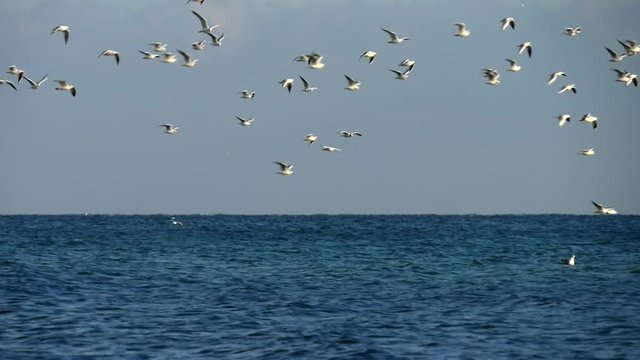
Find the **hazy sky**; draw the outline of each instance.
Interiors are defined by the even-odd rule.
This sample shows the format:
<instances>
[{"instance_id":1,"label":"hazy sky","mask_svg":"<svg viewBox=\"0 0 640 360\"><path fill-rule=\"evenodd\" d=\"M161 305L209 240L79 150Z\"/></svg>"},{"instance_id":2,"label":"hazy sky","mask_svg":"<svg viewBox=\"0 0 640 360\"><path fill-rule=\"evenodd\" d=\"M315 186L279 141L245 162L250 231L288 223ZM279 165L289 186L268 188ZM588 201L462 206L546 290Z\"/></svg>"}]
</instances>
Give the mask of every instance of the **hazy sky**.
<instances>
[{"instance_id":1,"label":"hazy sky","mask_svg":"<svg viewBox=\"0 0 640 360\"><path fill-rule=\"evenodd\" d=\"M0 214L39 213L209 214L422 213L451 214L558 213L591 214L591 199L616 208L621 214L640 214L640 146L639 89L617 82L612 67L640 73L640 54L617 64L610 63L604 46L623 52L616 39L640 39L640 2L618 0L480 1L430 0L315 1L293 0L206 0L204 5L177 0L20 0L0 3L0 66L18 65L34 81L49 73L49 79L40 90L32 90L23 79L16 92L7 85L0 85L2 131L0 135ZM167 42L169 51L184 50L200 61L194 69L143 59L138 50L150 51L151 41ZM206 39L191 9L224 26L213 31L226 34L222 46L193 50L190 43ZM317 71L293 60L296 55L316 51L324 56L325 68ZM400 81L390 72L406 57L418 61L408 81ZM502 84L486 86L482 68L499 69ZM465 22L473 33L466 39L455 38L453 22ZM54 89L61 78L77 86L78 97ZM72 27L69 44L50 30L61 23ZM411 39L401 44L389 44L383 26ZM294 176L279 176L274 160L294 164ZM345 91L345 73L362 82L360 92ZM597 131L578 120L589 111L600 119ZM533 58L517 54L517 46L526 41L533 42ZM501 31L499 21L511 15L518 22L515 30ZM119 50L122 58L119 67L111 57L97 57L105 49ZM508 73L506 58L516 58L523 68L519 73ZM302 92L298 74L319 88L310 94ZM158 125L168 122L180 127L180 133L168 136ZM548 74L564 70L568 76L547 87ZM286 77L297 80L290 95L277 83ZM556 94L562 85L576 83L579 94ZM357 130L364 136L348 139L335 135L338 130ZM575 38L563 35L563 28L581 26L584 32ZM368 49L379 53L372 65L358 57ZM246 88L258 92L254 100L243 100L236 93ZM251 127L240 127L234 116L256 117ZM556 116L571 113L573 121L559 129ZM316 133L320 139L310 147L303 139L306 133ZM595 157L578 156L580 149L595 147ZM320 145L338 146L342 152L321 152ZM2 72L1 78L16 81L16 76Z\"/></svg>"}]
</instances>

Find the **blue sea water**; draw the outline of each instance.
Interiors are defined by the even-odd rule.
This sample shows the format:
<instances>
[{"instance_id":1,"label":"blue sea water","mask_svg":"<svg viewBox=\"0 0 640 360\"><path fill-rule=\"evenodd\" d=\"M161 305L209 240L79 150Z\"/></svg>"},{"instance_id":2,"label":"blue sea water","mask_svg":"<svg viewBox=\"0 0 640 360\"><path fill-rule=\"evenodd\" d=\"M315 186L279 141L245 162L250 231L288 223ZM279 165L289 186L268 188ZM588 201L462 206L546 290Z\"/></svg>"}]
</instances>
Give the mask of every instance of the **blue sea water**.
<instances>
[{"instance_id":1,"label":"blue sea water","mask_svg":"<svg viewBox=\"0 0 640 360\"><path fill-rule=\"evenodd\" d=\"M122 359L640 359L640 217L634 216L268 216L180 216L184 226L171 225L166 216L0 216L0 359L118 358ZM576 266L561 265L560 258L576 254Z\"/></svg>"}]
</instances>

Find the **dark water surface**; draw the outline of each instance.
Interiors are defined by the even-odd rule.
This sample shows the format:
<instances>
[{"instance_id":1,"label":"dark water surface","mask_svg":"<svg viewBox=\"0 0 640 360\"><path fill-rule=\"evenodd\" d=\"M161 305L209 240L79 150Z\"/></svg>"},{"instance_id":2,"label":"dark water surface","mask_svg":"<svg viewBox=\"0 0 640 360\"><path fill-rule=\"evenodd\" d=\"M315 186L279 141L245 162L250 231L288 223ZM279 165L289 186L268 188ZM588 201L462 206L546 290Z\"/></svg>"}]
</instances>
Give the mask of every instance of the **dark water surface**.
<instances>
[{"instance_id":1,"label":"dark water surface","mask_svg":"<svg viewBox=\"0 0 640 360\"><path fill-rule=\"evenodd\" d=\"M640 359L640 217L628 216L182 216L183 227L171 225L166 216L0 216L0 359L63 358L273 359L294 358L317 359L536 359ZM576 267L561 265L560 258L576 254Z\"/></svg>"}]
</instances>

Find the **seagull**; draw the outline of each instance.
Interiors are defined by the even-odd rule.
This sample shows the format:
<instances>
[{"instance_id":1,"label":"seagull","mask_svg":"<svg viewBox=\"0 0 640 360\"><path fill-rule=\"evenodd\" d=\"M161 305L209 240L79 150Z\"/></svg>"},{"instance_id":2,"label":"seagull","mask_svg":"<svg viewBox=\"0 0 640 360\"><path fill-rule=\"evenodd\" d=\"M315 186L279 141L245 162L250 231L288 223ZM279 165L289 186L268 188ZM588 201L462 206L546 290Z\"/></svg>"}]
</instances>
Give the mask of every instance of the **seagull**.
<instances>
[{"instance_id":1,"label":"seagull","mask_svg":"<svg viewBox=\"0 0 640 360\"><path fill-rule=\"evenodd\" d=\"M317 89L317 87L313 87L309 85L308 81L306 81L303 77L299 75L299 77L303 83L304 88L300 91L307 92L311 92Z\"/></svg>"},{"instance_id":2,"label":"seagull","mask_svg":"<svg viewBox=\"0 0 640 360\"><path fill-rule=\"evenodd\" d=\"M377 55L378 54L374 51L368 50L370 51L365 51L360 57L361 60L363 57L368 59L369 60L369 64L371 64Z\"/></svg>"},{"instance_id":3,"label":"seagull","mask_svg":"<svg viewBox=\"0 0 640 360\"><path fill-rule=\"evenodd\" d=\"M52 29L51 34L53 34L56 32L61 32L64 34L64 38L65 44L67 44L69 37L70 31L70 27L66 25L59 25Z\"/></svg>"},{"instance_id":4,"label":"seagull","mask_svg":"<svg viewBox=\"0 0 640 360\"><path fill-rule=\"evenodd\" d=\"M332 152L341 151L341 149L329 146L322 145L322 146L321 150L329 152Z\"/></svg>"},{"instance_id":5,"label":"seagull","mask_svg":"<svg viewBox=\"0 0 640 360\"><path fill-rule=\"evenodd\" d=\"M362 136L362 134L356 131L347 131L343 130L336 133L340 135L341 136L347 138L351 138L354 136Z\"/></svg>"},{"instance_id":6,"label":"seagull","mask_svg":"<svg viewBox=\"0 0 640 360\"><path fill-rule=\"evenodd\" d=\"M413 67L415 64L417 62L408 58L406 59L405 59L397 66L402 67Z\"/></svg>"},{"instance_id":7,"label":"seagull","mask_svg":"<svg viewBox=\"0 0 640 360\"><path fill-rule=\"evenodd\" d=\"M617 73L618 77L617 77L616 81L620 82L625 83L626 86L628 86L632 83L637 87L638 85L637 74L632 74L627 71L623 71L616 69L611 69L613 70Z\"/></svg>"},{"instance_id":8,"label":"seagull","mask_svg":"<svg viewBox=\"0 0 640 360\"><path fill-rule=\"evenodd\" d=\"M390 36L390 40L387 42L393 44L397 44L401 43L406 40L410 40L409 39L408 37L399 37L395 32L382 28L381 30L385 32Z\"/></svg>"},{"instance_id":9,"label":"seagull","mask_svg":"<svg viewBox=\"0 0 640 360\"><path fill-rule=\"evenodd\" d=\"M571 37L574 37L580 34L581 32L581 27L572 28L569 27L564 29L564 34Z\"/></svg>"},{"instance_id":10,"label":"seagull","mask_svg":"<svg viewBox=\"0 0 640 360\"><path fill-rule=\"evenodd\" d=\"M179 127L175 126L171 124L161 124L163 125L159 125L159 127L164 127L165 129L164 133L165 132L167 134L176 134L178 131Z\"/></svg>"},{"instance_id":11,"label":"seagull","mask_svg":"<svg viewBox=\"0 0 640 360\"><path fill-rule=\"evenodd\" d=\"M395 74L396 74L395 79L404 80L406 80L411 72L412 71L412 67L409 68L403 72L391 69L388 69Z\"/></svg>"},{"instance_id":12,"label":"seagull","mask_svg":"<svg viewBox=\"0 0 640 360\"><path fill-rule=\"evenodd\" d=\"M7 73L15 75L18 77L17 83L20 83L24 75L24 70L17 68L17 66L16 65L12 65L8 67L8 69Z\"/></svg>"},{"instance_id":13,"label":"seagull","mask_svg":"<svg viewBox=\"0 0 640 360\"><path fill-rule=\"evenodd\" d=\"M348 83L347 87L344 88L348 90L351 91L355 91L359 90L361 83L358 81L354 80L345 74L344 77L347 79Z\"/></svg>"},{"instance_id":14,"label":"seagull","mask_svg":"<svg viewBox=\"0 0 640 360\"><path fill-rule=\"evenodd\" d=\"M529 57L533 56L532 55L532 43L530 42L524 42L518 46L518 54L522 54L526 49L527 52Z\"/></svg>"},{"instance_id":15,"label":"seagull","mask_svg":"<svg viewBox=\"0 0 640 360\"><path fill-rule=\"evenodd\" d=\"M315 52L308 55L308 60L307 62L309 67L313 69L317 69L318 70L323 68L327 64L322 63L323 56Z\"/></svg>"},{"instance_id":16,"label":"seagull","mask_svg":"<svg viewBox=\"0 0 640 360\"><path fill-rule=\"evenodd\" d=\"M187 0L186 4L184 5L188 5L191 2L198 2L202 5L204 2L204 0Z\"/></svg>"},{"instance_id":17,"label":"seagull","mask_svg":"<svg viewBox=\"0 0 640 360\"><path fill-rule=\"evenodd\" d=\"M194 50L202 50L205 48L206 44L206 40L200 40L202 41L195 42L191 44L191 45Z\"/></svg>"},{"instance_id":18,"label":"seagull","mask_svg":"<svg viewBox=\"0 0 640 360\"><path fill-rule=\"evenodd\" d=\"M575 265L575 255L573 255L568 259L561 259L561 263L566 265L573 266Z\"/></svg>"},{"instance_id":19,"label":"seagull","mask_svg":"<svg viewBox=\"0 0 640 360\"><path fill-rule=\"evenodd\" d=\"M165 52L166 50L167 44L166 44L159 42L155 42L148 44L154 47L154 51L159 52Z\"/></svg>"},{"instance_id":20,"label":"seagull","mask_svg":"<svg viewBox=\"0 0 640 360\"><path fill-rule=\"evenodd\" d=\"M197 59L193 59L186 53L185 52L178 49L177 51L183 56L184 60L184 64L182 64L182 66L189 67L193 67L197 64L198 60Z\"/></svg>"},{"instance_id":21,"label":"seagull","mask_svg":"<svg viewBox=\"0 0 640 360\"><path fill-rule=\"evenodd\" d=\"M120 57L120 53L117 51L109 49L105 50L97 57L106 56L112 56L115 58L117 66L118 64L119 66Z\"/></svg>"},{"instance_id":22,"label":"seagull","mask_svg":"<svg viewBox=\"0 0 640 360\"><path fill-rule=\"evenodd\" d=\"M595 131L596 127L597 129L597 122L598 118L594 116L590 113L586 114L585 114L580 121L583 122L590 123Z\"/></svg>"},{"instance_id":23,"label":"seagull","mask_svg":"<svg viewBox=\"0 0 640 360\"><path fill-rule=\"evenodd\" d=\"M246 90L242 90L242 91L238 93L241 95L241 98L248 99L252 99L254 98L256 93L253 91Z\"/></svg>"},{"instance_id":24,"label":"seagull","mask_svg":"<svg viewBox=\"0 0 640 360\"><path fill-rule=\"evenodd\" d=\"M509 66L508 71L515 72L517 72L521 70L521 66L518 64L517 64L516 60L512 59L505 59L506 61L510 63L510 68Z\"/></svg>"},{"instance_id":25,"label":"seagull","mask_svg":"<svg viewBox=\"0 0 640 360\"><path fill-rule=\"evenodd\" d=\"M282 88L287 88L287 89L290 94L294 81L294 79L288 78L280 81L278 83L282 85Z\"/></svg>"},{"instance_id":26,"label":"seagull","mask_svg":"<svg viewBox=\"0 0 640 360\"><path fill-rule=\"evenodd\" d=\"M54 89L64 91L68 91L72 94L71 95L75 97L76 95L76 89L74 85L68 83L67 81L63 80L54 80L54 81L59 83L59 86Z\"/></svg>"},{"instance_id":27,"label":"seagull","mask_svg":"<svg viewBox=\"0 0 640 360\"><path fill-rule=\"evenodd\" d=\"M515 19L512 17L509 17L505 18L500 21L502 25L501 30L505 30L509 27L511 27L513 29L515 29Z\"/></svg>"},{"instance_id":28,"label":"seagull","mask_svg":"<svg viewBox=\"0 0 640 360\"><path fill-rule=\"evenodd\" d=\"M592 204L596 207L596 209L595 213L600 214L609 215L613 215L617 214L617 212L614 208L608 207L606 207L593 201L592 200Z\"/></svg>"},{"instance_id":29,"label":"seagull","mask_svg":"<svg viewBox=\"0 0 640 360\"><path fill-rule=\"evenodd\" d=\"M181 227L184 226L183 223L175 219L176 218L172 216L169 220L172 225L181 226Z\"/></svg>"},{"instance_id":30,"label":"seagull","mask_svg":"<svg viewBox=\"0 0 640 360\"><path fill-rule=\"evenodd\" d=\"M0 79L0 85L5 84L10 86L15 90L17 90L16 86L9 80Z\"/></svg>"},{"instance_id":31,"label":"seagull","mask_svg":"<svg viewBox=\"0 0 640 360\"><path fill-rule=\"evenodd\" d=\"M566 73L561 71L558 71L551 74L550 73L549 79L547 83L547 85L551 85L552 84L561 76L566 76Z\"/></svg>"},{"instance_id":32,"label":"seagull","mask_svg":"<svg viewBox=\"0 0 640 360\"><path fill-rule=\"evenodd\" d=\"M293 173L293 165L288 164L281 162L273 162L276 164L280 166L280 171L276 173L278 174L286 176L294 174Z\"/></svg>"},{"instance_id":33,"label":"seagull","mask_svg":"<svg viewBox=\"0 0 640 360\"><path fill-rule=\"evenodd\" d=\"M631 40L627 40L624 42L617 40L623 47L625 50L627 56L632 56L636 54L640 53L640 44L635 41Z\"/></svg>"},{"instance_id":34,"label":"seagull","mask_svg":"<svg viewBox=\"0 0 640 360\"><path fill-rule=\"evenodd\" d=\"M561 127L562 127L566 124L564 123L570 122L571 116L567 114L562 114L564 115L560 115L557 117L558 121L558 126Z\"/></svg>"},{"instance_id":35,"label":"seagull","mask_svg":"<svg viewBox=\"0 0 640 360\"><path fill-rule=\"evenodd\" d=\"M496 85L500 84L500 76L497 70L493 69L483 69L484 73L484 76L488 79L486 83L487 84L492 85Z\"/></svg>"},{"instance_id":36,"label":"seagull","mask_svg":"<svg viewBox=\"0 0 640 360\"><path fill-rule=\"evenodd\" d=\"M155 59L159 57L160 55L153 53L142 51L139 50L140 53L144 55L143 58L144 59Z\"/></svg>"},{"instance_id":37,"label":"seagull","mask_svg":"<svg viewBox=\"0 0 640 360\"><path fill-rule=\"evenodd\" d=\"M239 125L247 127L253 124L254 118L252 117L248 119L242 118L238 116L234 116L240 121Z\"/></svg>"},{"instance_id":38,"label":"seagull","mask_svg":"<svg viewBox=\"0 0 640 360\"><path fill-rule=\"evenodd\" d=\"M318 139L318 136L314 134L310 133L305 136L304 141L308 141L310 145Z\"/></svg>"},{"instance_id":39,"label":"seagull","mask_svg":"<svg viewBox=\"0 0 640 360\"><path fill-rule=\"evenodd\" d=\"M579 154L579 155L590 156L594 156L595 154L595 149L593 148L589 148L587 149L583 149Z\"/></svg>"},{"instance_id":40,"label":"seagull","mask_svg":"<svg viewBox=\"0 0 640 360\"><path fill-rule=\"evenodd\" d=\"M627 58L627 54L618 54L614 51L609 48L605 47L610 56L609 62L618 62L622 61L626 56Z\"/></svg>"},{"instance_id":41,"label":"seagull","mask_svg":"<svg viewBox=\"0 0 640 360\"><path fill-rule=\"evenodd\" d=\"M561 89L562 90L558 91L558 95L559 94L563 93L567 91L572 91L575 95L577 92L576 85L574 84L568 84L561 88Z\"/></svg>"},{"instance_id":42,"label":"seagull","mask_svg":"<svg viewBox=\"0 0 640 360\"><path fill-rule=\"evenodd\" d=\"M201 28L203 28L198 32L207 33L211 33L212 30L222 25L212 25L210 26L205 18L196 12L192 10L192 12L199 20L201 24Z\"/></svg>"},{"instance_id":43,"label":"seagull","mask_svg":"<svg viewBox=\"0 0 640 360\"><path fill-rule=\"evenodd\" d=\"M210 36L212 40L212 44L210 45L217 46L221 46L221 43L224 38L224 33L219 36L214 35L216 34L206 32L208 33L205 33Z\"/></svg>"},{"instance_id":44,"label":"seagull","mask_svg":"<svg viewBox=\"0 0 640 360\"><path fill-rule=\"evenodd\" d=\"M453 24L457 27L457 31L454 35L454 36L462 38L468 37L471 33L471 31L467 28L465 23L459 22L457 22Z\"/></svg>"},{"instance_id":45,"label":"seagull","mask_svg":"<svg viewBox=\"0 0 640 360\"><path fill-rule=\"evenodd\" d=\"M25 80L30 83L32 89L39 89L42 85L48 78L48 75L46 75L37 82L35 82L29 78L25 76L24 77Z\"/></svg>"},{"instance_id":46,"label":"seagull","mask_svg":"<svg viewBox=\"0 0 640 360\"><path fill-rule=\"evenodd\" d=\"M175 54L168 52L167 52L163 54L164 58L162 61L162 62L170 64L177 62L177 57Z\"/></svg>"},{"instance_id":47,"label":"seagull","mask_svg":"<svg viewBox=\"0 0 640 360\"><path fill-rule=\"evenodd\" d=\"M297 56L296 56L293 61L299 62L303 62L308 63L309 59L309 55L307 54L301 54Z\"/></svg>"}]
</instances>

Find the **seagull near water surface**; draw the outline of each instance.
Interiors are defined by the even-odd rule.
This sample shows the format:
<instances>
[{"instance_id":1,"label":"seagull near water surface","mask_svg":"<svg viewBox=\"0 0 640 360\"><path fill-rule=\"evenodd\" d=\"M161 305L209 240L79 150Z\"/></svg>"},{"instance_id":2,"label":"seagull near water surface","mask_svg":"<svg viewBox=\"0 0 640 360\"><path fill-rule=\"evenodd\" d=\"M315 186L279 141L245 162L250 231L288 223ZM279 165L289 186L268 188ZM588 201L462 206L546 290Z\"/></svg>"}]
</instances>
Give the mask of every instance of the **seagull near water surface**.
<instances>
[{"instance_id":1,"label":"seagull near water surface","mask_svg":"<svg viewBox=\"0 0 640 360\"><path fill-rule=\"evenodd\" d=\"M610 207L606 207L596 202L592 201L591 200L592 203L596 208L595 214L612 215L614 215L618 213L614 208Z\"/></svg>"}]
</instances>

